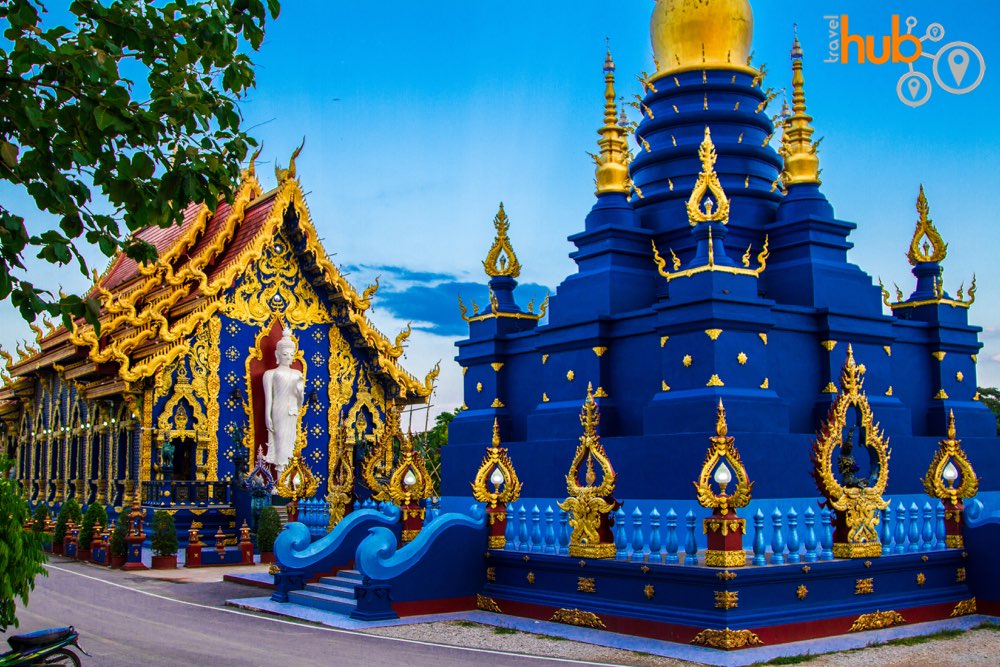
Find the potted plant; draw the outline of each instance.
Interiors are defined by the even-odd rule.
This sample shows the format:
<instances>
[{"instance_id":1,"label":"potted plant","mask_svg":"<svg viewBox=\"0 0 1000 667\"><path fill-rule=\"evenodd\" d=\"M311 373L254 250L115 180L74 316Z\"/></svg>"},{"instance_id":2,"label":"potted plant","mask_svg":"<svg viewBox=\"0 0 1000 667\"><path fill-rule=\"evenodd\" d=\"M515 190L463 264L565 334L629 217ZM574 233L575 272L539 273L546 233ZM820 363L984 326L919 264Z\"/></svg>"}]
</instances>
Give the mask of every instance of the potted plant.
<instances>
[{"instance_id":1,"label":"potted plant","mask_svg":"<svg viewBox=\"0 0 1000 667\"><path fill-rule=\"evenodd\" d=\"M153 517L152 528L153 532L151 542L153 552L152 563L152 569L172 569L177 567L177 553L179 547L174 518L172 514L164 510L157 510Z\"/></svg>"},{"instance_id":2,"label":"potted plant","mask_svg":"<svg viewBox=\"0 0 1000 667\"><path fill-rule=\"evenodd\" d=\"M127 559L128 546L125 539L128 531L128 527L124 512L120 513L111 535L109 544L110 558L109 562L111 567L119 568L123 566Z\"/></svg>"},{"instance_id":3,"label":"potted plant","mask_svg":"<svg viewBox=\"0 0 1000 667\"><path fill-rule=\"evenodd\" d=\"M91 544L94 538L100 536L94 534L94 529L95 523L103 529L107 524L108 520L105 508L99 503L94 502L89 506L83 516L78 538L77 556L78 560L85 561L91 560Z\"/></svg>"},{"instance_id":4,"label":"potted plant","mask_svg":"<svg viewBox=\"0 0 1000 667\"><path fill-rule=\"evenodd\" d=\"M58 512L53 537L53 553L59 555L63 555L64 541L66 536L67 524L70 520L77 525L82 521L82 516L79 504L74 498L70 498L63 503Z\"/></svg>"},{"instance_id":5,"label":"potted plant","mask_svg":"<svg viewBox=\"0 0 1000 667\"><path fill-rule=\"evenodd\" d=\"M45 526L49 519L49 508L44 502L40 502L35 508L32 515L32 520L31 529L34 535L40 539L44 532ZM52 536L48 535L49 540L42 540L43 548L47 551L51 552L52 542Z\"/></svg>"},{"instance_id":6,"label":"potted plant","mask_svg":"<svg viewBox=\"0 0 1000 667\"><path fill-rule=\"evenodd\" d=\"M263 508L260 513L258 518L257 535L257 546L260 553L260 563L271 563L275 562L275 556L273 550L275 541L282 528L280 518L277 511L274 507L269 505Z\"/></svg>"}]
</instances>

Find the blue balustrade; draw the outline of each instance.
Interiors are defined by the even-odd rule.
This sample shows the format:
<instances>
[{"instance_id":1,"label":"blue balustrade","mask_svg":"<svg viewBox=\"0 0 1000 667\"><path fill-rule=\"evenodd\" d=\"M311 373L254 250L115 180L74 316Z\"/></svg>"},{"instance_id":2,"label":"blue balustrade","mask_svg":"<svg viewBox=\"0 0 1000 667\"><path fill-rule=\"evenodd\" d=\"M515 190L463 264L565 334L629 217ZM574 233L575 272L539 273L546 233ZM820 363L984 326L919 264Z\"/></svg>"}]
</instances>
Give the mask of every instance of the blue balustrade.
<instances>
[{"instance_id":1,"label":"blue balustrade","mask_svg":"<svg viewBox=\"0 0 1000 667\"><path fill-rule=\"evenodd\" d=\"M817 546L818 542L815 530L815 513L812 507L808 507L804 513L805 538L804 542L805 550L804 560L807 562L814 562L818 560Z\"/></svg>"},{"instance_id":2,"label":"blue balustrade","mask_svg":"<svg viewBox=\"0 0 1000 667\"><path fill-rule=\"evenodd\" d=\"M833 532L832 528L833 514L831 510L827 509L823 509L821 513L821 522L822 528L820 560L826 561L833 560Z\"/></svg>"},{"instance_id":3,"label":"blue balustrade","mask_svg":"<svg viewBox=\"0 0 1000 667\"><path fill-rule=\"evenodd\" d=\"M906 549L906 531L905 527L906 515L906 509L901 501L897 506L895 513L896 517L894 543L893 554L905 553Z\"/></svg>"},{"instance_id":4,"label":"blue balustrade","mask_svg":"<svg viewBox=\"0 0 1000 667\"><path fill-rule=\"evenodd\" d=\"M678 555L679 543L677 533L677 515L672 507L666 514L666 538L665 542L666 554L664 561L667 564L676 564L680 561Z\"/></svg>"},{"instance_id":5,"label":"blue balustrade","mask_svg":"<svg viewBox=\"0 0 1000 667\"><path fill-rule=\"evenodd\" d=\"M922 541L920 550L927 551L934 549L934 511L929 502L925 502L923 509L923 518L921 536Z\"/></svg>"},{"instance_id":6,"label":"blue balustrade","mask_svg":"<svg viewBox=\"0 0 1000 667\"><path fill-rule=\"evenodd\" d=\"M650 529L649 552L649 560L653 562L662 562L661 530L660 527L660 514L654 506L650 513Z\"/></svg>"},{"instance_id":7,"label":"blue balustrade","mask_svg":"<svg viewBox=\"0 0 1000 667\"><path fill-rule=\"evenodd\" d=\"M799 563L801 558L800 553L801 546L798 531L798 514L793 507L789 509L786 515L788 535L787 544L788 552L787 563Z\"/></svg>"},{"instance_id":8,"label":"blue balustrade","mask_svg":"<svg viewBox=\"0 0 1000 667\"><path fill-rule=\"evenodd\" d=\"M543 553L554 555L557 553L556 542L556 537L554 521L554 510L550 504L545 511L545 521L544 544Z\"/></svg>"},{"instance_id":9,"label":"blue balustrade","mask_svg":"<svg viewBox=\"0 0 1000 667\"><path fill-rule=\"evenodd\" d=\"M530 550L527 515L527 510L523 503L518 510L518 536L517 551L526 551Z\"/></svg>"},{"instance_id":10,"label":"blue balustrade","mask_svg":"<svg viewBox=\"0 0 1000 667\"><path fill-rule=\"evenodd\" d=\"M883 553L888 554L892 552L892 538L891 513L891 506L888 506L882 510L880 520L881 524L880 531L880 540L883 546Z\"/></svg>"},{"instance_id":11,"label":"blue balustrade","mask_svg":"<svg viewBox=\"0 0 1000 667\"><path fill-rule=\"evenodd\" d=\"M517 530L516 511L513 503L507 503L506 509L505 544L504 551L515 551L517 547L516 543L517 537Z\"/></svg>"},{"instance_id":12,"label":"blue balustrade","mask_svg":"<svg viewBox=\"0 0 1000 667\"><path fill-rule=\"evenodd\" d=\"M538 505L534 505L531 511L531 520L532 524L531 533L531 544L530 551L536 553L543 553L543 542L540 521L541 523L541 513Z\"/></svg>"},{"instance_id":13,"label":"blue balustrade","mask_svg":"<svg viewBox=\"0 0 1000 667\"><path fill-rule=\"evenodd\" d=\"M783 553L785 544L782 532L782 516L780 509L776 508L771 516L772 522L772 551L770 563L774 565L785 564L785 558Z\"/></svg>"},{"instance_id":14,"label":"blue balustrade","mask_svg":"<svg viewBox=\"0 0 1000 667\"><path fill-rule=\"evenodd\" d=\"M628 543L626 531L626 516L623 509L619 508L614 515L615 521L615 534L616 560L628 560Z\"/></svg>"},{"instance_id":15,"label":"blue balustrade","mask_svg":"<svg viewBox=\"0 0 1000 667\"><path fill-rule=\"evenodd\" d=\"M911 504L909 512L908 539L907 552L919 552L920 544L919 509L915 502Z\"/></svg>"},{"instance_id":16,"label":"blue balustrade","mask_svg":"<svg viewBox=\"0 0 1000 667\"><path fill-rule=\"evenodd\" d=\"M632 513L633 530L632 535L632 561L643 561L645 554L645 540L643 532L643 514L638 506Z\"/></svg>"},{"instance_id":17,"label":"blue balustrade","mask_svg":"<svg viewBox=\"0 0 1000 667\"><path fill-rule=\"evenodd\" d=\"M941 500L938 500L935 510L935 521L936 549L946 549L946 541L945 537L946 533L945 522L944 517L945 509Z\"/></svg>"},{"instance_id":18,"label":"blue balustrade","mask_svg":"<svg viewBox=\"0 0 1000 667\"><path fill-rule=\"evenodd\" d=\"M698 564L698 552L695 534L695 528L696 518L693 511L690 511L685 515L686 527L685 560L683 565L690 566L694 566Z\"/></svg>"},{"instance_id":19,"label":"blue balustrade","mask_svg":"<svg viewBox=\"0 0 1000 667\"><path fill-rule=\"evenodd\" d=\"M568 524L568 513L564 511L560 511L559 524L559 544L558 553L562 556L568 556L569 550L570 534Z\"/></svg>"}]
</instances>

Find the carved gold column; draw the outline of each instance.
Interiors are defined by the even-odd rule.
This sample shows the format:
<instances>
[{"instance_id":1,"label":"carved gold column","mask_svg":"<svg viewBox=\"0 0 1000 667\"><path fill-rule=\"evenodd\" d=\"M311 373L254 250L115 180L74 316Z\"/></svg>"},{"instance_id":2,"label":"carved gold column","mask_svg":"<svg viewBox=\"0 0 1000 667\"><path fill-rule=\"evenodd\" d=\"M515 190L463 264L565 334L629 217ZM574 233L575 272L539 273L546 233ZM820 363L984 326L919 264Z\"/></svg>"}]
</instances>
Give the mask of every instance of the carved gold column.
<instances>
[{"instance_id":1,"label":"carved gold column","mask_svg":"<svg viewBox=\"0 0 1000 667\"><path fill-rule=\"evenodd\" d=\"M218 438L220 415L219 399L221 382L220 381L219 370L221 362L220 344L221 336L221 321L218 317L214 317L208 321L210 344L208 352L208 368L206 410L208 421L208 454L206 478L211 481L218 481L218 457L219 443Z\"/></svg>"},{"instance_id":2,"label":"carved gold column","mask_svg":"<svg viewBox=\"0 0 1000 667\"><path fill-rule=\"evenodd\" d=\"M147 387L144 392L142 406L142 422L139 446L140 450L139 473L135 488L141 499L141 482L151 480L151 459L153 428L153 394L152 389Z\"/></svg>"}]
</instances>

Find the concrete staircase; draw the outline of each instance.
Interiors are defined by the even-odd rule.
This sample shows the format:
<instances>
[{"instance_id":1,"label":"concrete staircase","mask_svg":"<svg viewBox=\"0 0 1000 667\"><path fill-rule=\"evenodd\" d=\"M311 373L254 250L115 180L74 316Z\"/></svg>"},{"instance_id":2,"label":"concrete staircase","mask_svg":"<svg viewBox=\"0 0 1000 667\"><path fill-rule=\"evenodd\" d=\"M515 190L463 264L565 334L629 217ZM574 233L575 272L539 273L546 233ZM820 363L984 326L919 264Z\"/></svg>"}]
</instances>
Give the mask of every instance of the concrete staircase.
<instances>
[{"instance_id":1,"label":"concrete staircase","mask_svg":"<svg viewBox=\"0 0 1000 667\"><path fill-rule=\"evenodd\" d=\"M330 612L349 615L356 609L355 588L362 583L362 576L358 570L343 570L333 577L323 577L316 583L307 584L304 590L288 592L289 602Z\"/></svg>"}]
</instances>

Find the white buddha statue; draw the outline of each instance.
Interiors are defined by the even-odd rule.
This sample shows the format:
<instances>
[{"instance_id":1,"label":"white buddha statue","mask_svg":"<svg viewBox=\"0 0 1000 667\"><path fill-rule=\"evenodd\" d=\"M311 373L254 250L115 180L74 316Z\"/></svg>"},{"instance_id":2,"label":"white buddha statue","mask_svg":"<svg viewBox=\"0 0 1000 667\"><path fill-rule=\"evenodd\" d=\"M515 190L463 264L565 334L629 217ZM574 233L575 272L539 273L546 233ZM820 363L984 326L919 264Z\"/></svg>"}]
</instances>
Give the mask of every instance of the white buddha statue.
<instances>
[{"instance_id":1,"label":"white buddha statue","mask_svg":"<svg viewBox=\"0 0 1000 667\"><path fill-rule=\"evenodd\" d=\"M278 477L294 453L298 427L298 416L303 403L305 384L303 373L290 366L294 360L297 347L290 330L285 328L281 339L276 346L275 355L278 366L265 372L262 377L264 400L265 423L268 434L268 450L264 460L276 466Z\"/></svg>"}]
</instances>

